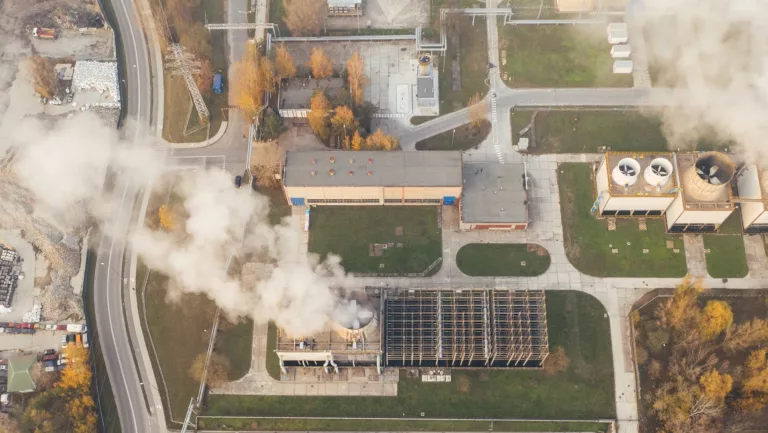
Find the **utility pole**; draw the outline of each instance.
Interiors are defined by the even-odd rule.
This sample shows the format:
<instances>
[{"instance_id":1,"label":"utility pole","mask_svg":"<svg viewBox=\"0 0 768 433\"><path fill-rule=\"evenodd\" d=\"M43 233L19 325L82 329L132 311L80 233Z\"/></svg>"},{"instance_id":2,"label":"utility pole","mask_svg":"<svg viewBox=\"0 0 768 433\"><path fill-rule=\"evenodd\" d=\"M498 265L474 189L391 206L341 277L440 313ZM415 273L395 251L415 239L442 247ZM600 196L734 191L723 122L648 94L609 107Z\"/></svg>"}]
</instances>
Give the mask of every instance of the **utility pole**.
<instances>
[{"instance_id":1,"label":"utility pole","mask_svg":"<svg viewBox=\"0 0 768 433\"><path fill-rule=\"evenodd\" d=\"M173 75L181 75L184 79L189 92L202 123L203 119L208 122L210 114L203 98L192 76L201 73L201 66L200 62L195 60L194 55L187 53L180 44L171 44L171 53L166 57L167 63L167 68L171 70Z\"/></svg>"},{"instance_id":2,"label":"utility pole","mask_svg":"<svg viewBox=\"0 0 768 433\"><path fill-rule=\"evenodd\" d=\"M454 128L453 130L451 144L451 150L455 149L454 148L454 140L456 129Z\"/></svg>"}]
</instances>

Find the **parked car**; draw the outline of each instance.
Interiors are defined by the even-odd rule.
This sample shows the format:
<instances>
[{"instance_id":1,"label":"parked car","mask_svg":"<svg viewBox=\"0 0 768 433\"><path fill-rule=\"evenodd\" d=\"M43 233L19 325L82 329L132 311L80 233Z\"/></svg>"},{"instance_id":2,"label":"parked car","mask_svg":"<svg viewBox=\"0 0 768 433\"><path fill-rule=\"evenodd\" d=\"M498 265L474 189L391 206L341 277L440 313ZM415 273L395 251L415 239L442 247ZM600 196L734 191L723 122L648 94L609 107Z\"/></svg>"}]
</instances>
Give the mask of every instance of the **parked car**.
<instances>
[{"instance_id":1,"label":"parked car","mask_svg":"<svg viewBox=\"0 0 768 433\"><path fill-rule=\"evenodd\" d=\"M54 360L58 359L58 355L54 353L55 354L48 354L43 356L42 359L43 362Z\"/></svg>"},{"instance_id":2,"label":"parked car","mask_svg":"<svg viewBox=\"0 0 768 433\"><path fill-rule=\"evenodd\" d=\"M43 355L57 354L55 349L46 349L45 351L44 349Z\"/></svg>"},{"instance_id":3,"label":"parked car","mask_svg":"<svg viewBox=\"0 0 768 433\"><path fill-rule=\"evenodd\" d=\"M7 370L7 364L3 364L1 365L0 366L0 370Z\"/></svg>"},{"instance_id":4,"label":"parked car","mask_svg":"<svg viewBox=\"0 0 768 433\"><path fill-rule=\"evenodd\" d=\"M56 330L62 331L66 331L67 327L67 325L57 325L56 328Z\"/></svg>"},{"instance_id":5,"label":"parked car","mask_svg":"<svg viewBox=\"0 0 768 433\"><path fill-rule=\"evenodd\" d=\"M89 346L88 338L88 334L86 333L85 332L82 336L83 342L83 346L84 348L88 348Z\"/></svg>"},{"instance_id":6,"label":"parked car","mask_svg":"<svg viewBox=\"0 0 768 433\"><path fill-rule=\"evenodd\" d=\"M62 348L66 348L68 344L68 342L67 335L63 335L61 341L61 346Z\"/></svg>"},{"instance_id":7,"label":"parked car","mask_svg":"<svg viewBox=\"0 0 768 433\"><path fill-rule=\"evenodd\" d=\"M75 343L75 335L73 334L67 334L66 337L67 343Z\"/></svg>"}]
</instances>

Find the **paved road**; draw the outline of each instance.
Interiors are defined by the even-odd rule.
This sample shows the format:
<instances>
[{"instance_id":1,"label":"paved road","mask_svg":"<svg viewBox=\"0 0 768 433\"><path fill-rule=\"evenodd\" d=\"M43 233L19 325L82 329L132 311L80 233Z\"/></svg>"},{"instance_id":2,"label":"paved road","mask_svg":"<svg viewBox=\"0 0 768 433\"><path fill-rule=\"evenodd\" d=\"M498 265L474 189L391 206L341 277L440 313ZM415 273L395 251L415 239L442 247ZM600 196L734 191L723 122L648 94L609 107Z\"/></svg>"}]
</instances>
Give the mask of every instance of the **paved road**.
<instances>
[{"instance_id":1,"label":"paved road","mask_svg":"<svg viewBox=\"0 0 768 433\"><path fill-rule=\"evenodd\" d=\"M98 248L98 260L94 284L95 318L105 362L123 432L155 432L154 423L147 409L129 340L129 330L124 318L122 290L123 280L121 272L124 260L125 238L130 222L137 187L117 178L115 192L122 199L112 210L113 226L105 229ZM147 133L150 121L151 101L148 56L140 21L133 3L128 0L112 0L117 20L114 25L120 32L125 56L126 84L124 107L129 121L122 131L125 139L134 144Z\"/></svg>"}]
</instances>

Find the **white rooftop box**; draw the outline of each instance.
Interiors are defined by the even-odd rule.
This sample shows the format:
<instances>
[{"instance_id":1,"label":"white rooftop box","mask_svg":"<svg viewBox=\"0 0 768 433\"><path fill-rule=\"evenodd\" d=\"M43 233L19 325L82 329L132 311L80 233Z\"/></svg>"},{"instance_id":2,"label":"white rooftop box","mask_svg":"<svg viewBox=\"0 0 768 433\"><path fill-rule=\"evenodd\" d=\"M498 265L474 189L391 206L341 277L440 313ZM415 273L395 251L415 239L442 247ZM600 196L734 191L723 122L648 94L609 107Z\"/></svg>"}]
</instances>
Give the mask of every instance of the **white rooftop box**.
<instances>
[{"instance_id":1,"label":"white rooftop box","mask_svg":"<svg viewBox=\"0 0 768 433\"><path fill-rule=\"evenodd\" d=\"M615 60L613 66L613 74L631 74L633 71L633 62L630 60Z\"/></svg>"},{"instance_id":2,"label":"white rooftop box","mask_svg":"<svg viewBox=\"0 0 768 433\"><path fill-rule=\"evenodd\" d=\"M628 40L628 27L626 23L610 23L607 28L607 32L608 42L611 44L625 44Z\"/></svg>"},{"instance_id":3,"label":"white rooftop box","mask_svg":"<svg viewBox=\"0 0 768 433\"><path fill-rule=\"evenodd\" d=\"M626 59L630 57L631 53L631 49L630 45L624 44L617 45L613 45L610 52L613 59Z\"/></svg>"}]
</instances>

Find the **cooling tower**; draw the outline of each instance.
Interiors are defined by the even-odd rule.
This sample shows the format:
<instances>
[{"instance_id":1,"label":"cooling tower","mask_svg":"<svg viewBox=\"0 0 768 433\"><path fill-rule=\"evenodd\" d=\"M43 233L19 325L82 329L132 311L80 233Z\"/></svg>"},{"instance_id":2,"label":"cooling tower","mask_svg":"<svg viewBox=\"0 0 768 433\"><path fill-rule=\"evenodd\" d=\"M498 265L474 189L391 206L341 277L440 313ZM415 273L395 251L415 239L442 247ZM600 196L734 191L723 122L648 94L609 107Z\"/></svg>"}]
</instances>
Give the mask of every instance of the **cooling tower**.
<instances>
[{"instance_id":1,"label":"cooling tower","mask_svg":"<svg viewBox=\"0 0 768 433\"><path fill-rule=\"evenodd\" d=\"M695 199L702 201L715 200L722 192L726 188L730 188L730 182L733 178L735 171L735 163L726 155L719 152L707 152L700 155L693 166L689 168L685 174L685 184L686 194Z\"/></svg>"},{"instance_id":2,"label":"cooling tower","mask_svg":"<svg viewBox=\"0 0 768 433\"><path fill-rule=\"evenodd\" d=\"M612 171L612 178L615 183L622 186L627 187L634 185L637 182L641 167L638 161L632 158L622 158Z\"/></svg>"}]
</instances>

